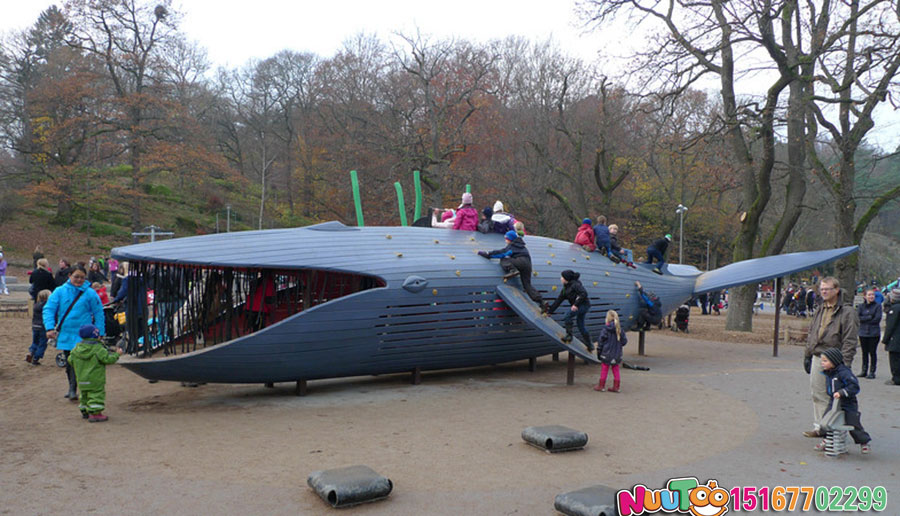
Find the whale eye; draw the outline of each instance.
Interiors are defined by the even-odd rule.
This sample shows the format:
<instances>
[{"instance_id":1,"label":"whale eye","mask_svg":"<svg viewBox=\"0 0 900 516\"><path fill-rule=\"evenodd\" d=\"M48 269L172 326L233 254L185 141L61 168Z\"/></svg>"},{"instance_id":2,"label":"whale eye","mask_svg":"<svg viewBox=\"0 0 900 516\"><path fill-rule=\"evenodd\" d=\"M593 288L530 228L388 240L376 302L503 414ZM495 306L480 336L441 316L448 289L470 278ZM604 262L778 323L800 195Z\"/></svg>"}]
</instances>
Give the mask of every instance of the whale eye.
<instances>
[{"instance_id":1,"label":"whale eye","mask_svg":"<svg viewBox=\"0 0 900 516\"><path fill-rule=\"evenodd\" d=\"M424 278L416 275L413 275L406 278L403 283L402 287L409 292L416 293L420 292L426 288L429 282Z\"/></svg>"}]
</instances>

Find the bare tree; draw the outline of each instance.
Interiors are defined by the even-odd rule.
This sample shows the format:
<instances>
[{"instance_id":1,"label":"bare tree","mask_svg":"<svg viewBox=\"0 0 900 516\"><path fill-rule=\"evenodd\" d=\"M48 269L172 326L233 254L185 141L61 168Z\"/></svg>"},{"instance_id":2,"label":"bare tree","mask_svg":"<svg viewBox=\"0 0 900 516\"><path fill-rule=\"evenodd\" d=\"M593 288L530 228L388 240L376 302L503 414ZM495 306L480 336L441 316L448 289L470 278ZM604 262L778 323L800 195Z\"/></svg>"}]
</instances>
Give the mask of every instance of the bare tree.
<instances>
[{"instance_id":1,"label":"bare tree","mask_svg":"<svg viewBox=\"0 0 900 516\"><path fill-rule=\"evenodd\" d=\"M162 0L156 5L140 4L135 0L69 0L65 8L75 27L69 42L71 46L97 59L102 63L118 104L118 112L110 119L126 137L131 171L131 226L136 230L141 228L141 186L145 172L144 155L149 141L157 137L155 122L164 119L165 108L161 102L162 95L150 93L160 84L156 75L159 69L162 47L175 40L177 14L173 11L170 0Z\"/></svg>"},{"instance_id":2,"label":"bare tree","mask_svg":"<svg viewBox=\"0 0 900 516\"><path fill-rule=\"evenodd\" d=\"M756 245L762 230L760 222L772 195L771 183L775 160L776 127L782 92L796 79L792 63L777 61L772 66L772 79L761 102L741 101L736 90L736 83L747 70L739 69L737 56L758 49L762 40L772 43L773 33L772 21L781 15L780 9L773 8L770 2L713 0L687 3L674 0L663 2L632 0L592 0L581 3L588 21L599 24L611 21L620 14L658 23L661 28L654 48L635 56L647 83L664 91L665 96L678 95L709 74L718 79L723 115L724 132L731 148L731 155L742 176L742 224L733 245L732 259L738 261L754 257L761 253L776 254L786 238L772 238L763 250ZM733 330L750 331L752 327L752 304L755 299L755 289L746 286L732 293L726 328ZM796 220L795 203L790 203L792 208L783 212L775 231L789 234ZM794 16L782 17L781 36L788 39L792 35Z\"/></svg>"}]
</instances>

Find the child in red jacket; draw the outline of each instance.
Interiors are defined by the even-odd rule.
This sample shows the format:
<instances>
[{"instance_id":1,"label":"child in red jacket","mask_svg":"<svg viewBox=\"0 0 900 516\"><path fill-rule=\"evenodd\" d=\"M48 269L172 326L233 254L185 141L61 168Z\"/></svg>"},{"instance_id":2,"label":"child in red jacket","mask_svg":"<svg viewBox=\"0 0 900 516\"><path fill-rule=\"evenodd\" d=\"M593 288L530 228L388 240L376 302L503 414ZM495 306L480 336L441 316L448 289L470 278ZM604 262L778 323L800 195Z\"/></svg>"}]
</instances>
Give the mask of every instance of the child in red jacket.
<instances>
[{"instance_id":1,"label":"child in red jacket","mask_svg":"<svg viewBox=\"0 0 900 516\"><path fill-rule=\"evenodd\" d=\"M585 250L591 252L595 250L596 248L593 229L591 223L591 219L584 218L581 225L578 229L574 242L575 243L582 246Z\"/></svg>"}]
</instances>

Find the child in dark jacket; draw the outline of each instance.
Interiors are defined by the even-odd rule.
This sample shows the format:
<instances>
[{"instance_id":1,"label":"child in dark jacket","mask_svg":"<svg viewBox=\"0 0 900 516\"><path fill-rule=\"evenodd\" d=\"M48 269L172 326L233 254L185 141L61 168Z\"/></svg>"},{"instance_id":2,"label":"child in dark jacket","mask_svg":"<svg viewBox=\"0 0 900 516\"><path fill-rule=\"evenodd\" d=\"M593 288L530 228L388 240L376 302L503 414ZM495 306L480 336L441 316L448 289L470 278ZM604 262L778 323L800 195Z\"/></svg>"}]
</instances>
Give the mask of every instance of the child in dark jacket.
<instances>
[{"instance_id":1,"label":"child in dark jacket","mask_svg":"<svg viewBox=\"0 0 900 516\"><path fill-rule=\"evenodd\" d=\"M544 307L543 299L531 283L532 265L529 253L525 246L525 242L513 229L505 234L506 247L488 252L479 251L478 255L488 259L499 258L500 264L504 271L504 280L519 276L524 290L533 301Z\"/></svg>"},{"instance_id":2,"label":"child in dark jacket","mask_svg":"<svg viewBox=\"0 0 900 516\"><path fill-rule=\"evenodd\" d=\"M79 335L82 339L70 353L68 360L74 369L80 392L79 408L83 417L92 423L108 421L108 417L101 412L105 409L105 400L106 366L116 362L122 352L121 348L117 349L115 353L109 352L100 340L100 330L91 324L85 324L79 330Z\"/></svg>"},{"instance_id":3,"label":"child in dark jacket","mask_svg":"<svg viewBox=\"0 0 900 516\"><path fill-rule=\"evenodd\" d=\"M590 309L591 304L587 291L579 280L580 274L571 270L564 270L561 274L561 281L564 286L558 297L546 312L551 315L561 304L563 300L569 300L571 307L564 317L564 324L567 334L562 338L563 342L571 342L572 338L573 318L577 320L578 327L588 351L594 349L590 335L585 326L585 318Z\"/></svg>"},{"instance_id":4,"label":"child in dark jacket","mask_svg":"<svg viewBox=\"0 0 900 516\"><path fill-rule=\"evenodd\" d=\"M858 379L853 374L850 368L844 365L840 348L829 347L822 351L821 357L822 373L827 377L826 386L827 392L830 397L828 409L830 411L835 400L839 400L841 408L844 412L846 424L855 428L849 432L855 443L860 444L862 453L866 454L870 452L870 444L871 438L861 425L861 419L857 399L857 395L860 390ZM824 440L814 448L818 451L825 451L825 442Z\"/></svg>"},{"instance_id":5,"label":"child in dark jacket","mask_svg":"<svg viewBox=\"0 0 900 516\"><path fill-rule=\"evenodd\" d=\"M598 341L598 356L601 362L601 375L598 384L592 388L596 391L605 391L606 379L610 368L612 369L614 380L613 386L608 392L620 392L620 364L622 360L622 349L627 343L627 337L620 324L618 314L613 310L608 310L606 317L606 324L602 329Z\"/></svg>"},{"instance_id":6,"label":"child in dark jacket","mask_svg":"<svg viewBox=\"0 0 900 516\"><path fill-rule=\"evenodd\" d=\"M45 289L37 293L35 304L33 308L32 325L32 334L33 338L32 343L26 356L25 361L30 363L35 366L40 365L40 361L43 357L47 346L48 341L45 328L43 322L43 308L48 299L51 294L51 290Z\"/></svg>"}]
</instances>

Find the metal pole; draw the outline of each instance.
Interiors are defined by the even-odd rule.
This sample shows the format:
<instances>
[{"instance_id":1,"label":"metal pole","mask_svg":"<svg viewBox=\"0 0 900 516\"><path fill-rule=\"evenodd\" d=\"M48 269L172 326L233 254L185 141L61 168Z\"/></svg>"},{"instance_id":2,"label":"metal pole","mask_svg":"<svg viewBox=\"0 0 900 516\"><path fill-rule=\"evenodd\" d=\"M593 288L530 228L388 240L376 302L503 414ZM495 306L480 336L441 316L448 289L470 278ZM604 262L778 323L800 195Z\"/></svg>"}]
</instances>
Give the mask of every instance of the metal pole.
<instances>
[{"instance_id":1,"label":"metal pole","mask_svg":"<svg viewBox=\"0 0 900 516\"><path fill-rule=\"evenodd\" d=\"M259 219L258 229L261 230L262 228L263 215L265 195L265 184L266 162L265 131L261 131L261 139L262 149L261 153L262 157L261 190L261 197Z\"/></svg>"},{"instance_id":2,"label":"metal pole","mask_svg":"<svg viewBox=\"0 0 900 516\"><path fill-rule=\"evenodd\" d=\"M683 263L683 213L689 209L680 203L676 209L676 213L680 215L679 246L679 264Z\"/></svg>"},{"instance_id":3,"label":"metal pole","mask_svg":"<svg viewBox=\"0 0 900 516\"><path fill-rule=\"evenodd\" d=\"M156 233L155 231L156 227L152 225L151 224L150 229L151 243L154 242L155 242L155 237Z\"/></svg>"},{"instance_id":4,"label":"metal pole","mask_svg":"<svg viewBox=\"0 0 900 516\"><path fill-rule=\"evenodd\" d=\"M217 211L216 216L216 233L219 233L219 214Z\"/></svg>"},{"instance_id":5,"label":"metal pole","mask_svg":"<svg viewBox=\"0 0 900 516\"><path fill-rule=\"evenodd\" d=\"M230 204L226 206L226 232L230 232L230 216L231 208Z\"/></svg>"},{"instance_id":6,"label":"metal pole","mask_svg":"<svg viewBox=\"0 0 900 516\"><path fill-rule=\"evenodd\" d=\"M706 270L709 271L710 255L710 245L711 241L707 239L707 243L706 264Z\"/></svg>"},{"instance_id":7,"label":"metal pole","mask_svg":"<svg viewBox=\"0 0 900 516\"><path fill-rule=\"evenodd\" d=\"M782 278L775 278L775 318L774 325L773 348L773 357L777 357L778 355L780 317L781 295Z\"/></svg>"}]
</instances>

